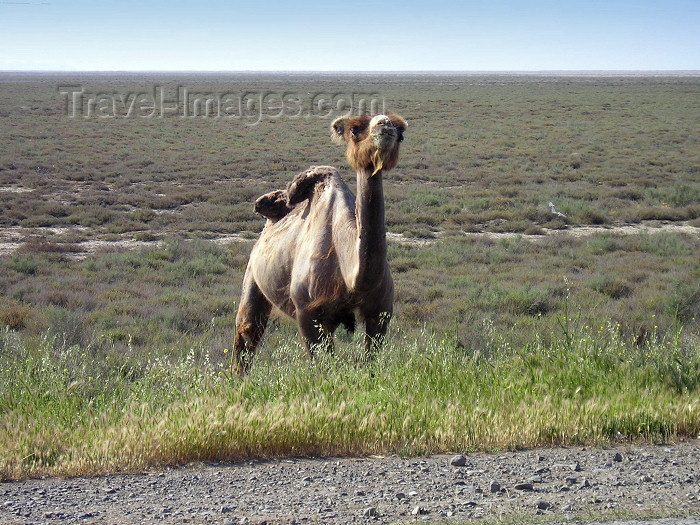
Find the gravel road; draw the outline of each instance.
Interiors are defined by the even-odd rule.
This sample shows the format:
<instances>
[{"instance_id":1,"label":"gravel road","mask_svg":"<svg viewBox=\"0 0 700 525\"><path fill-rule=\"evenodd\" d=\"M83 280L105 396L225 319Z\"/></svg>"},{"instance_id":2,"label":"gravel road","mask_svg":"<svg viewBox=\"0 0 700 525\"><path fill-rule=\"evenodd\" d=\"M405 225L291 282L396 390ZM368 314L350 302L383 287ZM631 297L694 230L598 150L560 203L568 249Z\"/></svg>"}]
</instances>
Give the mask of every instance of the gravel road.
<instances>
[{"instance_id":1,"label":"gravel road","mask_svg":"<svg viewBox=\"0 0 700 525\"><path fill-rule=\"evenodd\" d=\"M0 524L138 524L143 523L190 524L313 524L442 522L543 514L563 523L576 518L597 519L649 515L682 516L678 519L635 522L659 525L700 525L700 441L691 441L671 445L653 446L620 446L609 449L581 448L547 449L491 454L474 453L463 456L336 458L313 459L299 458L229 464L201 464L136 475L116 475L93 478L27 480L0 484ZM609 521L617 525L631 522Z\"/></svg>"}]
</instances>

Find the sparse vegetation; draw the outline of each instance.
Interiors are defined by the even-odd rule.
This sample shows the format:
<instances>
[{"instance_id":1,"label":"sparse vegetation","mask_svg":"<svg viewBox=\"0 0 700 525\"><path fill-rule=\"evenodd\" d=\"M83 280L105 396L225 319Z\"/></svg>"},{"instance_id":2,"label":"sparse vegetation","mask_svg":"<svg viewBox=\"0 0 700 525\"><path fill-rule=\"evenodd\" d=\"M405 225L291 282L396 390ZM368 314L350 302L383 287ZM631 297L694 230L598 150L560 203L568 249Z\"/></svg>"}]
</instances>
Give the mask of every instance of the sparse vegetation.
<instances>
[{"instance_id":1,"label":"sparse vegetation","mask_svg":"<svg viewBox=\"0 0 700 525\"><path fill-rule=\"evenodd\" d=\"M618 438L664 440L700 432L700 238L695 230L546 235L583 226L609 227L646 220L700 226L697 78L436 77L396 78L364 76L352 84L357 91L381 93L388 107L410 120L400 163L385 182L388 231L410 241L389 243L389 258L396 286L396 305L386 350L368 367L354 365L361 347L352 335L339 333L336 357L322 356L312 367L303 360L294 323L273 321L249 380L241 382L229 376L237 300L252 241L265 223L252 212L252 201L262 193L285 186L294 174L316 163L346 167L342 154L328 141L328 121L316 118L268 120L256 126L214 119L68 119L55 86L82 82L88 91L124 92L151 78L1 77L0 169L0 240L13 243L0 259L0 478L129 470L201 459L300 454L393 452L407 454L446 450L509 448L568 443L599 443ZM202 89L279 90L289 78L200 78L191 81ZM315 80L301 76L292 84L299 93L344 89L340 79ZM552 215L549 200L567 217ZM439 133L430 123L444 121Z\"/></svg>"}]
</instances>

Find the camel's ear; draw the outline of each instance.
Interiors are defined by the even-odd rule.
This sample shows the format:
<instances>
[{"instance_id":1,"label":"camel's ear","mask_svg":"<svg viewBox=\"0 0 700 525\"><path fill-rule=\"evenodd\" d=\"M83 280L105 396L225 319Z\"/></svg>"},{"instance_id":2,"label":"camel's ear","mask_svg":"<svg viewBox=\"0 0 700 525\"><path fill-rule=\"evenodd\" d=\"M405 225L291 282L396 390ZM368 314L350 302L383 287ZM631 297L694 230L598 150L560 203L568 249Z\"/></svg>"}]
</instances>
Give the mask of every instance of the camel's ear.
<instances>
[{"instance_id":1,"label":"camel's ear","mask_svg":"<svg viewBox=\"0 0 700 525\"><path fill-rule=\"evenodd\" d=\"M398 115L391 113L387 115L396 129L397 129L399 142L404 141L404 133L406 129L407 125L406 121Z\"/></svg>"},{"instance_id":2,"label":"camel's ear","mask_svg":"<svg viewBox=\"0 0 700 525\"><path fill-rule=\"evenodd\" d=\"M332 123L331 128L331 137L333 142L337 144L342 145L346 142L345 136L345 132L346 126L349 120L349 117L339 117Z\"/></svg>"}]
</instances>

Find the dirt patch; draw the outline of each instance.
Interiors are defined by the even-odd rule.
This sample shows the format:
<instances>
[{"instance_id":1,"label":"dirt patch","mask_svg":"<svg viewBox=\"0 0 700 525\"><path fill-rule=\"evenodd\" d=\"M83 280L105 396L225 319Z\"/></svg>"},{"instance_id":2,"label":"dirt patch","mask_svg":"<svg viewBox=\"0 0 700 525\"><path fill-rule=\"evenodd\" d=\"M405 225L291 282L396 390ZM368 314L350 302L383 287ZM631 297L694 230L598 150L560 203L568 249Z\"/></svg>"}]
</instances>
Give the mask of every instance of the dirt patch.
<instances>
[{"instance_id":1,"label":"dirt patch","mask_svg":"<svg viewBox=\"0 0 700 525\"><path fill-rule=\"evenodd\" d=\"M565 229L551 229L543 228L541 234L536 235L511 232L460 232L467 237L480 237L497 240L504 239L520 238L532 241L539 241L549 237L564 236L580 238L604 233L614 235L633 235L643 233L653 234L662 232L681 233L698 236L700 232L700 228L691 225L686 222L682 223L665 223L653 221L643 223L614 226L571 226ZM431 245L444 236L441 232L435 234L435 238L421 238L409 237L402 234L388 233L386 238L391 242L419 246Z\"/></svg>"},{"instance_id":2,"label":"dirt patch","mask_svg":"<svg viewBox=\"0 0 700 525\"><path fill-rule=\"evenodd\" d=\"M35 191L33 189L29 188L14 186L0 186L0 193L23 193Z\"/></svg>"},{"instance_id":3,"label":"dirt patch","mask_svg":"<svg viewBox=\"0 0 700 525\"><path fill-rule=\"evenodd\" d=\"M430 245L434 243L438 240L437 238L431 239L427 238L423 238L409 237L402 234L387 232L387 240L389 243L393 243L409 245L414 246L426 246Z\"/></svg>"},{"instance_id":4,"label":"dirt patch","mask_svg":"<svg viewBox=\"0 0 700 525\"><path fill-rule=\"evenodd\" d=\"M583 237L605 233L615 235L633 235L643 233L647 233L651 234L664 232L683 233L694 235L700 235L700 228L692 226L687 223L665 223L653 221L642 223L613 226L572 226L565 229L551 229L543 228L541 234L537 235L507 232L500 233L492 232L479 232L475 233L463 232L466 236L481 236L494 239L505 238L522 238L532 240L537 240L553 236Z\"/></svg>"}]
</instances>

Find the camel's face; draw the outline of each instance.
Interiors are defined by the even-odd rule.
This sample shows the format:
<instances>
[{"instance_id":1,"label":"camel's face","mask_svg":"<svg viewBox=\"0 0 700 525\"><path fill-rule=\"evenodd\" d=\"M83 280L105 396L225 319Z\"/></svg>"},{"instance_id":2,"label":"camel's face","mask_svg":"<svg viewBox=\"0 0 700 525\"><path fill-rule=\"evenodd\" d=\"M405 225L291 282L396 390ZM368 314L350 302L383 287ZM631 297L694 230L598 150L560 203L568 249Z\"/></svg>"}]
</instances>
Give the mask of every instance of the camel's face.
<instances>
[{"instance_id":1,"label":"camel's face","mask_svg":"<svg viewBox=\"0 0 700 525\"><path fill-rule=\"evenodd\" d=\"M373 175L381 170L388 171L394 167L398 160L399 146L406 128L406 123L400 116L391 114L387 115L378 115L371 117L367 115L356 117L341 117L332 123L332 132L334 141L341 144L347 144L347 157L350 164L354 169L370 169Z\"/></svg>"},{"instance_id":2,"label":"camel's face","mask_svg":"<svg viewBox=\"0 0 700 525\"><path fill-rule=\"evenodd\" d=\"M397 129L388 117L384 115L377 115L370 121L368 129L369 131L369 136L377 149L384 150L389 150L394 148L399 140L399 134Z\"/></svg>"}]
</instances>

